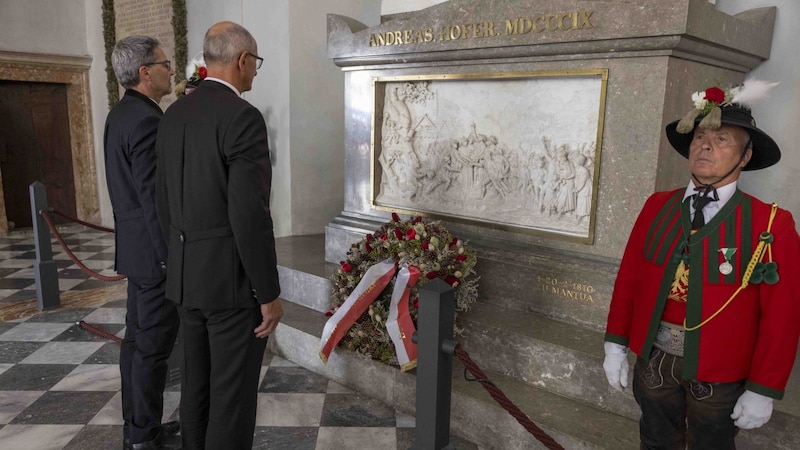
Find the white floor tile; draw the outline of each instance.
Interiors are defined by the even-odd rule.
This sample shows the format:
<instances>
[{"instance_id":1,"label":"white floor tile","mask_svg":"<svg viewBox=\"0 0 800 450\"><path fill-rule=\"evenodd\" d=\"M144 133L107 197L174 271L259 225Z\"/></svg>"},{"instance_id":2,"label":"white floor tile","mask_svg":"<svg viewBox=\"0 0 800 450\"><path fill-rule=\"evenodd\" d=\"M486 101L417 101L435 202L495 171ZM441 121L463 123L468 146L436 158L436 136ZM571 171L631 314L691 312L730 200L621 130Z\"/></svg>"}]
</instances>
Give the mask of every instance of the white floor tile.
<instances>
[{"instance_id":1,"label":"white floor tile","mask_svg":"<svg viewBox=\"0 0 800 450\"><path fill-rule=\"evenodd\" d=\"M325 394L296 394L274 393L258 393L258 400L256 426L293 426L314 427L319 426L325 399Z\"/></svg>"},{"instance_id":2,"label":"white floor tile","mask_svg":"<svg viewBox=\"0 0 800 450\"><path fill-rule=\"evenodd\" d=\"M0 450L61 450L83 427L83 425L7 425L0 430Z\"/></svg>"}]
</instances>

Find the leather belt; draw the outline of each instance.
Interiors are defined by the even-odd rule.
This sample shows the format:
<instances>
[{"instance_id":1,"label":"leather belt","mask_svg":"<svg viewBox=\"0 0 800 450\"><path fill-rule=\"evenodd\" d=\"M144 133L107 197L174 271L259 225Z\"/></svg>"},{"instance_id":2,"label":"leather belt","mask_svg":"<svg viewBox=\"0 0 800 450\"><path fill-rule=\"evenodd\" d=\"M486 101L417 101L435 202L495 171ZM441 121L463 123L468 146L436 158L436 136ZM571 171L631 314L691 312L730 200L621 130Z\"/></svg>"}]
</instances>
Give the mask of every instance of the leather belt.
<instances>
[{"instance_id":1,"label":"leather belt","mask_svg":"<svg viewBox=\"0 0 800 450\"><path fill-rule=\"evenodd\" d=\"M684 351L684 346L685 330L682 325L679 325L661 321L659 325L657 334L654 343L655 347L663 351L676 356L683 357Z\"/></svg>"}]
</instances>

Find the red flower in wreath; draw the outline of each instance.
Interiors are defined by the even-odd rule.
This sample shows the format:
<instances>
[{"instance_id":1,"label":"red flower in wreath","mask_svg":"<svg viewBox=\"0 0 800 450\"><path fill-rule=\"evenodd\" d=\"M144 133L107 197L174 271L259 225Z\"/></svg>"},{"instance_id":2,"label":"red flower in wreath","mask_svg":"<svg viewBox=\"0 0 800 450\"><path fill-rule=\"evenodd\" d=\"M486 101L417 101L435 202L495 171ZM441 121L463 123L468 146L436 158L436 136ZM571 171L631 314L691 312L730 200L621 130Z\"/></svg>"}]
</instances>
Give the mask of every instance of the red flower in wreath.
<instances>
[{"instance_id":1,"label":"red flower in wreath","mask_svg":"<svg viewBox=\"0 0 800 450\"><path fill-rule=\"evenodd\" d=\"M406 232L406 237L408 240L412 240L415 239L416 235L416 233L415 229L411 228L409 228Z\"/></svg>"}]
</instances>

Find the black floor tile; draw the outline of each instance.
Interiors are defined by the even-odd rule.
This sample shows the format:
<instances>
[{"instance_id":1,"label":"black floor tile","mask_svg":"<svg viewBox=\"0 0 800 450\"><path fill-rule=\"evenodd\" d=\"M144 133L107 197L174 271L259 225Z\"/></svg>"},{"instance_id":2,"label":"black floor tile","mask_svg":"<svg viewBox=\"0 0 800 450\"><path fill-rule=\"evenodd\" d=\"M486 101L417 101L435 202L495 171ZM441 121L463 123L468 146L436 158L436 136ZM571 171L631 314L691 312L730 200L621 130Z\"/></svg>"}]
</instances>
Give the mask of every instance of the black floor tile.
<instances>
[{"instance_id":1,"label":"black floor tile","mask_svg":"<svg viewBox=\"0 0 800 450\"><path fill-rule=\"evenodd\" d=\"M113 253L98 253L96 254L91 256L85 259L92 260L115 261L115 254Z\"/></svg>"},{"instance_id":2,"label":"black floor tile","mask_svg":"<svg viewBox=\"0 0 800 450\"><path fill-rule=\"evenodd\" d=\"M112 282L103 281L91 278L75 286L72 290L77 291L99 288L111 287Z\"/></svg>"},{"instance_id":3,"label":"black floor tile","mask_svg":"<svg viewBox=\"0 0 800 450\"><path fill-rule=\"evenodd\" d=\"M100 411L116 393L111 391L91 392L50 391L45 393L12 420L11 424L86 424Z\"/></svg>"},{"instance_id":4,"label":"black floor tile","mask_svg":"<svg viewBox=\"0 0 800 450\"><path fill-rule=\"evenodd\" d=\"M36 293L35 286L32 286L32 289L27 289L21 290L0 300L0 303L7 303L16 302L22 300L32 300L35 304L37 295Z\"/></svg>"},{"instance_id":5,"label":"black floor tile","mask_svg":"<svg viewBox=\"0 0 800 450\"><path fill-rule=\"evenodd\" d=\"M17 364L0 374L0 391L44 391L49 389L57 383L65 376L74 370L77 365L67 364Z\"/></svg>"},{"instance_id":6,"label":"black floor tile","mask_svg":"<svg viewBox=\"0 0 800 450\"><path fill-rule=\"evenodd\" d=\"M15 256L11 259L19 260L20 259L34 260L36 259L36 255L35 251L28 251Z\"/></svg>"},{"instance_id":7,"label":"black floor tile","mask_svg":"<svg viewBox=\"0 0 800 450\"><path fill-rule=\"evenodd\" d=\"M71 279L87 279L91 276L82 269L75 267L71 268L66 268L58 272L58 278Z\"/></svg>"},{"instance_id":8,"label":"black floor tile","mask_svg":"<svg viewBox=\"0 0 800 450\"><path fill-rule=\"evenodd\" d=\"M123 430L122 425L86 425L62 450L84 450L111 449L122 448Z\"/></svg>"},{"instance_id":9,"label":"black floor tile","mask_svg":"<svg viewBox=\"0 0 800 450\"><path fill-rule=\"evenodd\" d=\"M113 247L113 245L104 245L91 244L87 245L81 245L74 248L70 247L73 252L77 251L80 252L93 252L97 253L102 252L109 249Z\"/></svg>"},{"instance_id":10,"label":"black floor tile","mask_svg":"<svg viewBox=\"0 0 800 450\"><path fill-rule=\"evenodd\" d=\"M120 344L113 342L108 342L85 360L82 364L118 364L120 355Z\"/></svg>"},{"instance_id":11,"label":"black floor tile","mask_svg":"<svg viewBox=\"0 0 800 450\"><path fill-rule=\"evenodd\" d=\"M0 278L4 278L20 270L19 268L0 268Z\"/></svg>"},{"instance_id":12,"label":"black floor tile","mask_svg":"<svg viewBox=\"0 0 800 450\"><path fill-rule=\"evenodd\" d=\"M35 289L35 278L0 278L0 289L24 289L33 286L33 289Z\"/></svg>"},{"instance_id":13,"label":"black floor tile","mask_svg":"<svg viewBox=\"0 0 800 450\"><path fill-rule=\"evenodd\" d=\"M394 410L381 402L355 394L328 394L325 398L320 426L335 427L339 426L344 427L350 426L357 427L396 427L396 414Z\"/></svg>"},{"instance_id":14,"label":"black floor tile","mask_svg":"<svg viewBox=\"0 0 800 450\"><path fill-rule=\"evenodd\" d=\"M45 342L6 342L0 341L0 363L7 363L16 364L46 344Z\"/></svg>"},{"instance_id":15,"label":"black floor tile","mask_svg":"<svg viewBox=\"0 0 800 450\"><path fill-rule=\"evenodd\" d=\"M318 428L314 427L256 427L252 449L286 450L314 450L316 446L316 442L318 433Z\"/></svg>"},{"instance_id":16,"label":"black floor tile","mask_svg":"<svg viewBox=\"0 0 800 450\"><path fill-rule=\"evenodd\" d=\"M26 322L35 323L54 323L77 322L81 320L86 316L92 312L95 308L78 308L74 309L50 312L35 315L29 318Z\"/></svg>"},{"instance_id":17,"label":"black floor tile","mask_svg":"<svg viewBox=\"0 0 800 450\"><path fill-rule=\"evenodd\" d=\"M27 252L35 250L35 245L31 244L13 244L1 249L4 251L14 251Z\"/></svg>"},{"instance_id":18,"label":"black floor tile","mask_svg":"<svg viewBox=\"0 0 800 450\"><path fill-rule=\"evenodd\" d=\"M267 393L325 393L328 385L328 379L322 376L301 367L270 367L267 372L258 392Z\"/></svg>"},{"instance_id":19,"label":"black floor tile","mask_svg":"<svg viewBox=\"0 0 800 450\"><path fill-rule=\"evenodd\" d=\"M5 322L0 321L0 335L1 335L7 331L17 326L18 325L17 323Z\"/></svg>"}]
</instances>

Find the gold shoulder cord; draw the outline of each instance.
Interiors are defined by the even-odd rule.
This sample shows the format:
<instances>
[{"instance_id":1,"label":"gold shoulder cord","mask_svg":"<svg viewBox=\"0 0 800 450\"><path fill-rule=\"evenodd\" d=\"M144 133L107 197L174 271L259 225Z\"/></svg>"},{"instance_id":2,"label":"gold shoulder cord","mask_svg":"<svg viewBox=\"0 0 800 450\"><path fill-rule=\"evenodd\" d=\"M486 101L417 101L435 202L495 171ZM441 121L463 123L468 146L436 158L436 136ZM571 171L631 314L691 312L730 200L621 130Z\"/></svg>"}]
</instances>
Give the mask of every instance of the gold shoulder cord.
<instances>
[{"instance_id":1,"label":"gold shoulder cord","mask_svg":"<svg viewBox=\"0 0 800 450\"><path fill-rule=\"evenodd\" d=\"M758 244L747 266L740 286L731 296L716 312L696 326L688 327L685 318L683 326L686 331L693 331L700 328L712 320L726 308L739 293L749 285L749 281L756 265L762 258L765 248L769 251L770 261L772 257L770 244L771 240L771 227L778 208L777 203L773 203L768 224L767 231L761 233Z\"/></svg>"}]
</instances>

